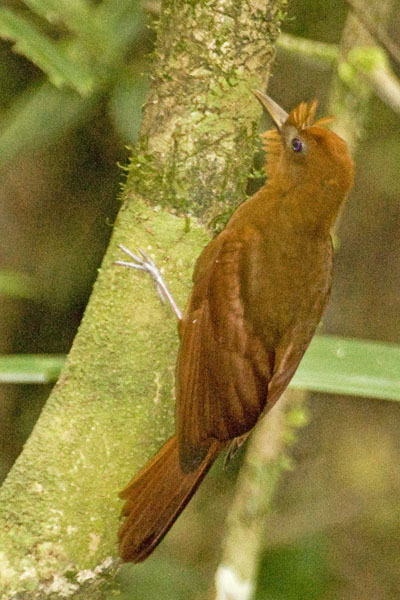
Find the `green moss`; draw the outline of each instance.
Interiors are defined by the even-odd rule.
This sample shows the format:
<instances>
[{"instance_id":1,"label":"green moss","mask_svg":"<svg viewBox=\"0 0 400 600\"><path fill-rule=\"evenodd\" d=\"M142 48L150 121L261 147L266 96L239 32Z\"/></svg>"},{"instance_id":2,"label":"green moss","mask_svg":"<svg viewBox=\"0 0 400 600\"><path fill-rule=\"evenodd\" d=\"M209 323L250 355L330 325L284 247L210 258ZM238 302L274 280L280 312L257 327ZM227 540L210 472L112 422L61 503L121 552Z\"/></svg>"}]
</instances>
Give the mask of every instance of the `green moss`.
<instances>
[{"instance_id":1,"label":"green moss","mask_svg":"<svg viewBox=\"0 0 400 600\"><path fill-rule=\"evenodd\" d=\"M24 574L22 587L50 577L55 564L69 570L69 577L65 581L66 591L75 589L70 580L77 576L73 565L79 564L80 569L94 568L111 550L116 554L116 534L121 503L117 495L139 467L172 432L174 411L173 376L178 341L175 320L168 307L161 305L151 280L144 274L116 266L111 262L120 255L114 239L112 255L106 259L65 369L21 457L0 493L0 520L8 525L0 530L0 546L5 547L14 539L11 563L4 558L3 575L14 570ZM118 241L135 249L138 245L155 257L179 302L183 306L189 290L192 269L196 258L208 237L192 218L189 232L185 220L135 201L125 207L125 218L118 233ZM21 530L21 519L28 524ZM22 563L16 556L24 556Z\"/></svg>"}]
</instances>

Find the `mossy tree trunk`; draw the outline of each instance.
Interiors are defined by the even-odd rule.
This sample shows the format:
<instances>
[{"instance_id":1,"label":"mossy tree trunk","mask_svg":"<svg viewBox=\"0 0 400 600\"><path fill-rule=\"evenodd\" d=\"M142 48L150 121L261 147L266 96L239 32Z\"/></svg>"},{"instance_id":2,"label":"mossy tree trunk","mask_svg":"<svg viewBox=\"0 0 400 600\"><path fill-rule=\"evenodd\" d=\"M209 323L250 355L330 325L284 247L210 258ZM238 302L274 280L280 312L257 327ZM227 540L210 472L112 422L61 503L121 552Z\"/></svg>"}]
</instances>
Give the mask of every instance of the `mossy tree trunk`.
<instances>
[{"instance_id":1,"label":"mossy tree trunk","mask_svg":"<svg viewBox=\"0 0 400 600\"><path fill-rule=\"evenodd\" d=\"M159 22L153 84L145 107L140 141L133 154L118 221L92 296L64 370L24 450L0 491L0 598L102 598L104 587L118 565L116 539L121 504L116 493L173 430L173 374L177 346L176 323L171 313L158 302L150 279L112 265L120 254L116 243L145 248L158 262L181 306L190 290L190 276L196 257L210 236L205 224L217 215L225 213L244 199L246 176L249 172L260 111L250 91L255 87L265 88L285 0L211 0L199 2L177 0L165 2ZM189 220L182 215L189 212L194 216Z\"/></svg>"}]
</instances>

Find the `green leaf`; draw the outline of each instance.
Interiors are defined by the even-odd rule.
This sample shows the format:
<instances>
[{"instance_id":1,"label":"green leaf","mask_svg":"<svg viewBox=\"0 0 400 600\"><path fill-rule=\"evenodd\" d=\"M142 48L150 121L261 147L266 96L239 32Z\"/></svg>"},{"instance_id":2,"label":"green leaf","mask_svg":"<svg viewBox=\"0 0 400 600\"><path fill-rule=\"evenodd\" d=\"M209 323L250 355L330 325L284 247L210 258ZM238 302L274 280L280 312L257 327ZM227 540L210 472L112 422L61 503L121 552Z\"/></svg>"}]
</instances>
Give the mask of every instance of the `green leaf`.
<instances>
[{"instance_id":1,"label":"green leaf","mask_svg":"<svg viewBox=\"0 0 400 600\"><path fill-rule=\"evenodd\" d=\"M87 35L92 36L96 26L93 17L95 9L84 0L24 0L25 5L29 7L34 13L44 18L51 24L57 24L62 23L68 30L73 31L81 35Z\"/></svg>"},{"instance_id":2,"label":"green leaf","mask_svg":"<svg viewBox=\"0 0 400 600\"><path fill-rule=\"evenodd\" d=\"M89 79L80 81L78 73L71 73L70 78L62 70L57 76L75 89L58 89L46 82L42 85L36 85L24 92L19 100L13 107L3 114L0 126L0 166L11 160L21 151L30 152L55 142L73 127L79 126L95 109L103 94L125 77L127 71L121 67L123 56L132 45L144 26L143 14L140 3L135 0L107 0L91 10L93 14L90 26L95 34L87 35L88 25L82 25L81 35L63 46L54 44L53 51L64 52L60 58L73 61L69 63L72 70L80 68L82 54L91 55L93 70L96 76L92 93L82 97L82 91L88 89L92 84ZM56 4L51 0L46 0L41 12L50 18L52 6ZM62 19L66 13L67 0L63 0L59 8ZM1 16L5 11L0 9L0 36L1 34ZM127 133L134 133L132 126ZM43 41L43 34L37 34ZM34 5L36 0L32 0L30 4ZM68 64L61 62L60 67ZM11 11L6 11L8 17Z\"/></svg>"},{"instance_id":3,"label":"green leaf","mask_svg":"<svg viewBox=\"0 0 400 600\"><path fill-rule=\"evenodd\" d=\"M69 55L68 46L55 43L48 38L34 25L24 17L4 8L0 8L0 36L14 42L16 51L25 56L45 72L53 84L58 87L65 85L70 86L83 96L90 94L94 87L94 75L78 60L72 60Z\"/></svg>"},{"instance_id":4,"label":"green leaf","mask_svg":"<svg viewBox=\"0 0 400 600\"><path fill-rule=\"evenodd\" d=\"M99 100L99 94L93 94L88 98L83 98L71 90L66 89L62 90L58 89L47 82L25 93L20 101L13 106L5 115L1 123L0 138L0 165L4 164L11 160L20 152L26 151L31 152L56 141L72 128L85 121Z\"/></svg>"},{"instance_id":5,"label":"green leaf","mask_svg":"<svg viewBox=\"0 0 400 600\"><path fill-rule=\"evenodd\" d=\"M64 355L32 355L27 354L23 355L6 355L0 356L0 383L34 384L37 383L48 383L55 382L58 377L65 360Z\"/></svg>"},{"instance_id":6,"label":"green leaf","mask_svg":"<svg viewBox=\"0 0 400 600\"><path fill-rule=\"evenodd\" d=\"M362 340L328 336L316 336L311 343L291 383L291 387L321 392L344 394L391 400L400 400L400 346Z\"/></svg>"}]
</instances>

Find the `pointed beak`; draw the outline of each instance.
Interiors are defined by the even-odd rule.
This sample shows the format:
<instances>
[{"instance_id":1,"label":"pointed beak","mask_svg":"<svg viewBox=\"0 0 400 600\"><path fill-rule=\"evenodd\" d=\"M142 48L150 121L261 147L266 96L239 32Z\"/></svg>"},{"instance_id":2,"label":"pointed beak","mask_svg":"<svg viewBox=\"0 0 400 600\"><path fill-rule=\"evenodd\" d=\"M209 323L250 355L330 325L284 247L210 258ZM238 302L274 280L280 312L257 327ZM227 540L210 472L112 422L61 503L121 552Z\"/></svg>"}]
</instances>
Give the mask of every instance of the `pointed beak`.
<instances>
[{"instance_id":1,"label":"pointed beak","mask_svg":"<svg viewBox=\"0 0 400 600\"><path fill-rule=\"evenodd\" d=\"M267 95L258 90L253 90L254 95L256 96L262 105L268 112L274 121L279 130L280 130L288 118L289 115L271 98Z\"/></svg>"}]
</instances>

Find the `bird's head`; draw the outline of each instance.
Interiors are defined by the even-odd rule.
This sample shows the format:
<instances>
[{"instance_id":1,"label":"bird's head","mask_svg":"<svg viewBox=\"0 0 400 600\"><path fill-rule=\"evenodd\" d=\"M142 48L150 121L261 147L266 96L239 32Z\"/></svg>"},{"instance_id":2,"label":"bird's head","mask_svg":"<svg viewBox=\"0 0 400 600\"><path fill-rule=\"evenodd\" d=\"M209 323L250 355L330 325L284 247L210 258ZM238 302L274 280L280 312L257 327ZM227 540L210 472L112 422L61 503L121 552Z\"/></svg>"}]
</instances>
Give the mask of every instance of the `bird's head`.
<instances>
[{"instance_id":1,"label":"bird's head","mask_svg":"<svg viewBox=\"0 0 400 600\"><path fill-rule=\"evenodd\" d=\"M349 154L346 142L335 133L323 126L334 120L331 116L322 118L314 122L317 105L316 99L310 103L302 102L288 114L280 106L264 93L255 90L256 96L275 122L276 128L267 132L262 135L267 156L266 172L269 180L274 181L284 188L305 184L326 189L332 188L332 192L345 196L350 189L353 181L353 162Z\"/></svg>"}]
</instances>

